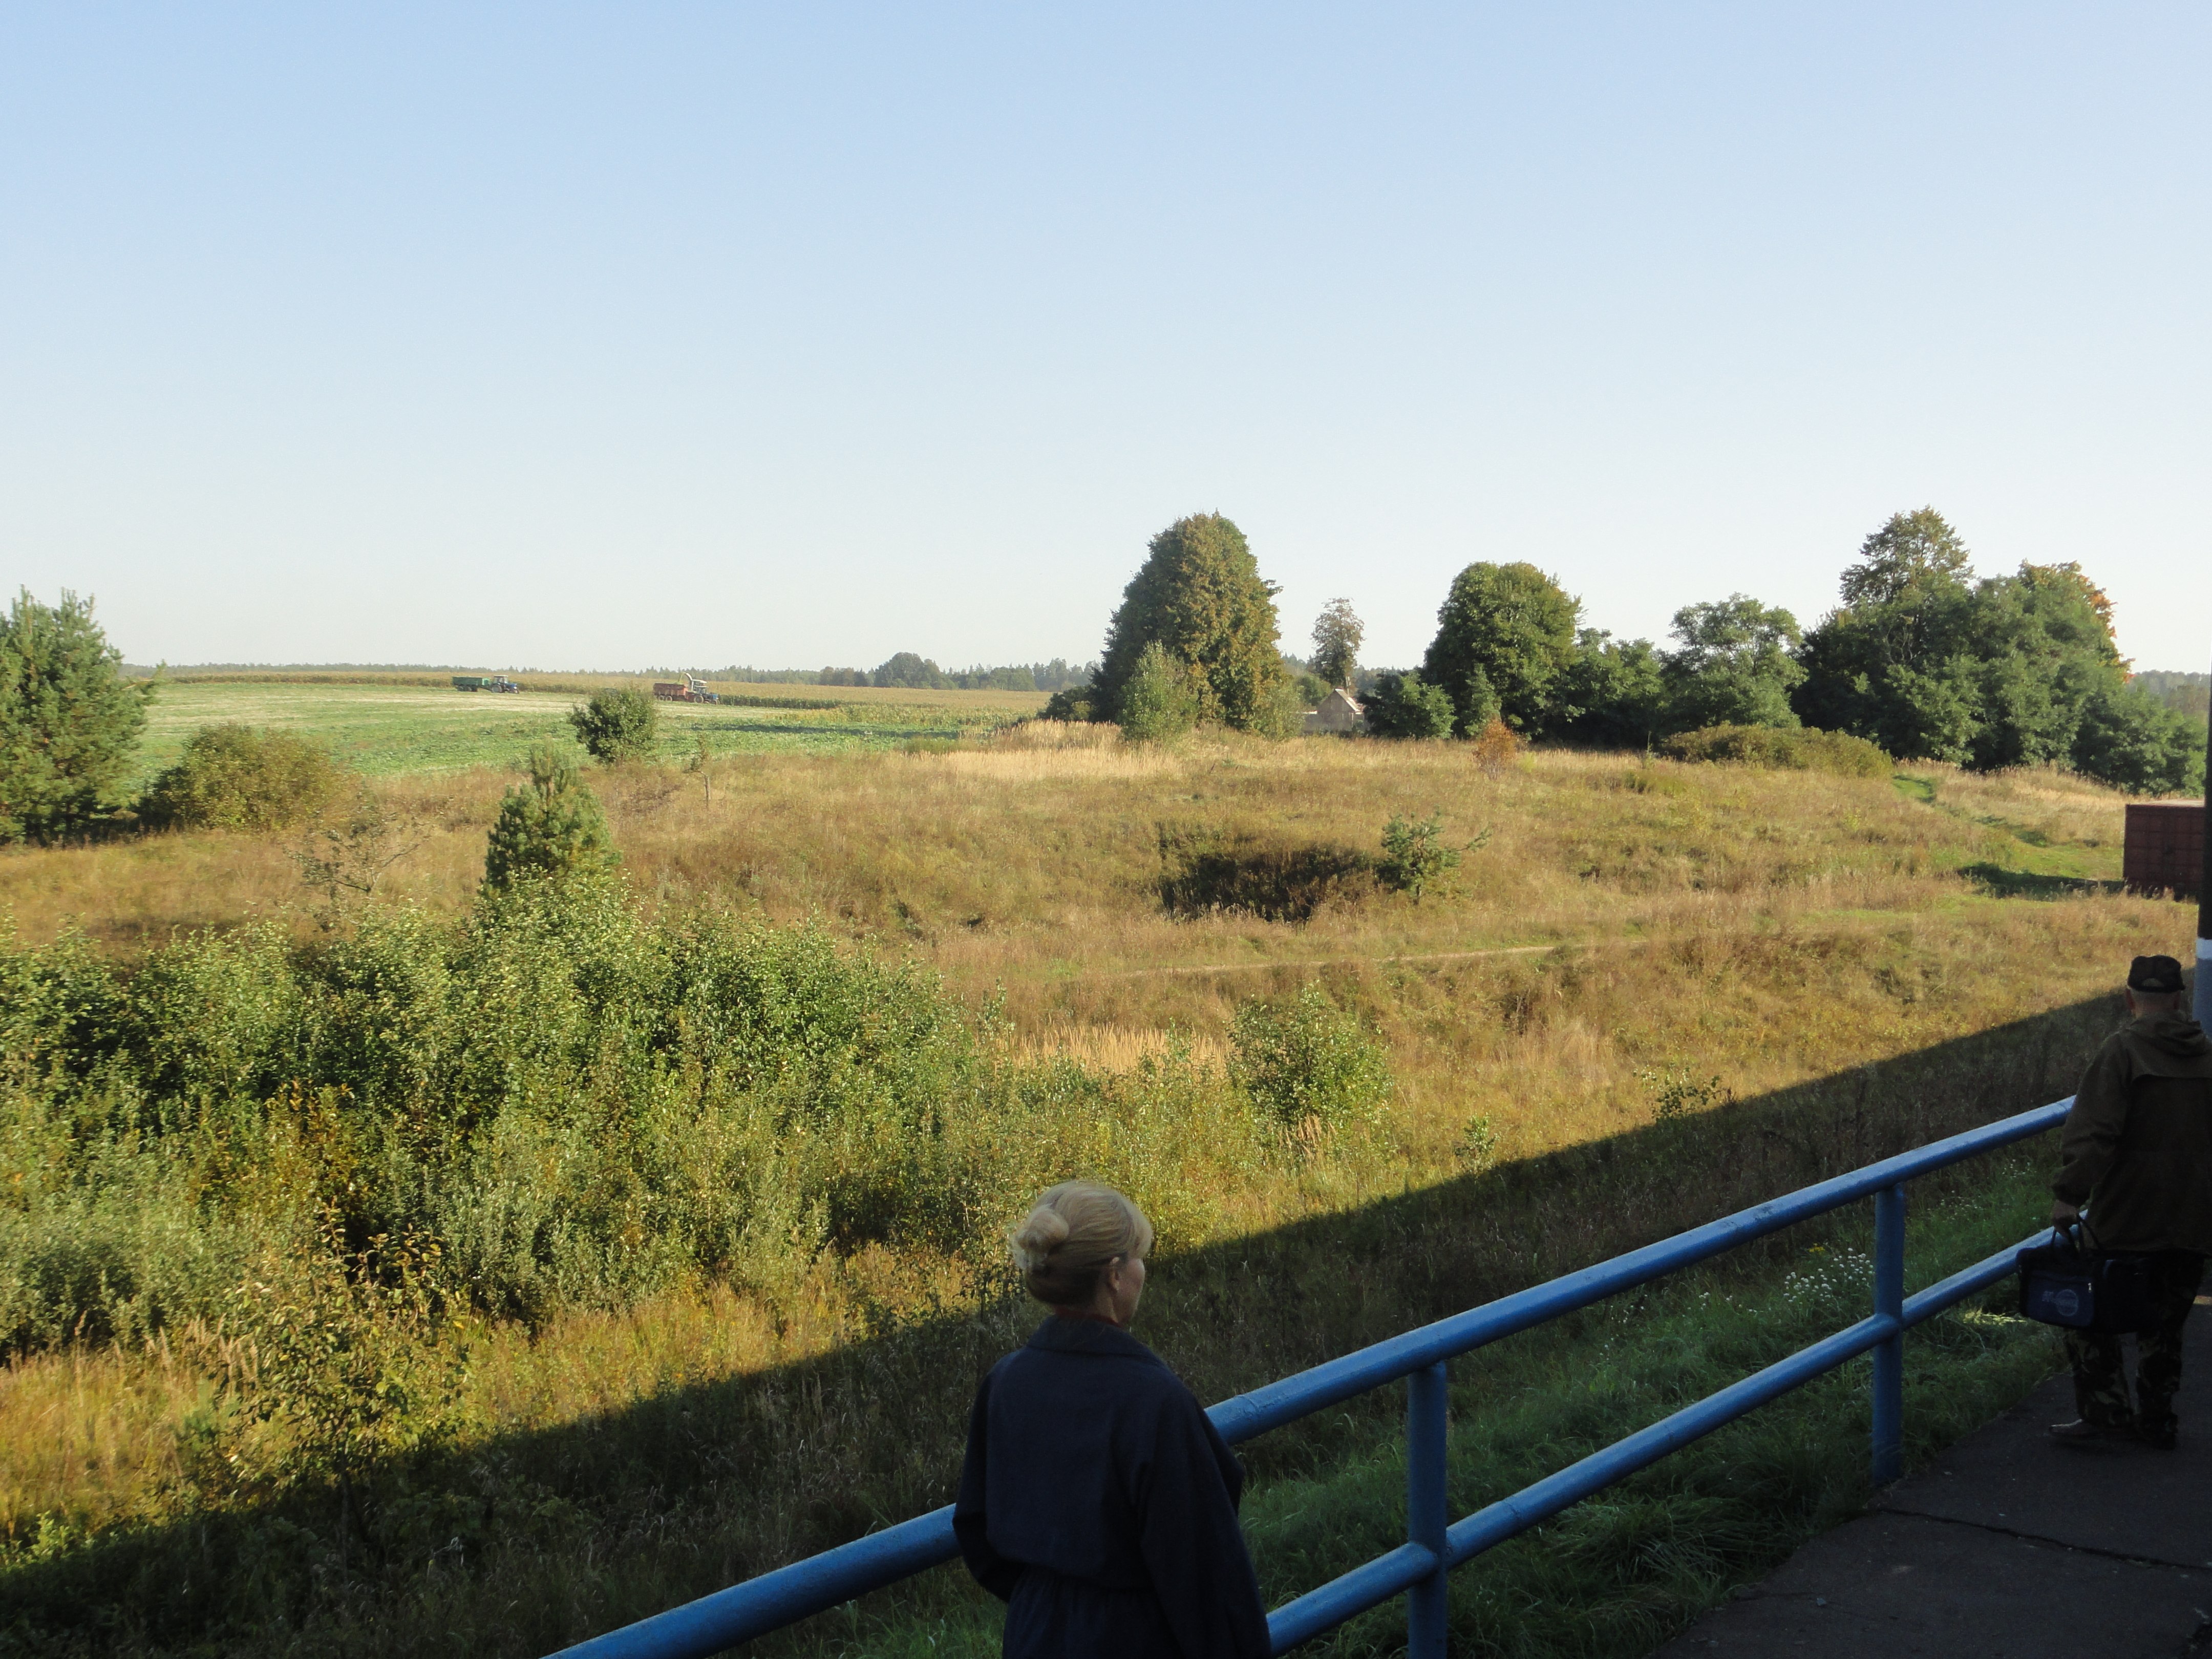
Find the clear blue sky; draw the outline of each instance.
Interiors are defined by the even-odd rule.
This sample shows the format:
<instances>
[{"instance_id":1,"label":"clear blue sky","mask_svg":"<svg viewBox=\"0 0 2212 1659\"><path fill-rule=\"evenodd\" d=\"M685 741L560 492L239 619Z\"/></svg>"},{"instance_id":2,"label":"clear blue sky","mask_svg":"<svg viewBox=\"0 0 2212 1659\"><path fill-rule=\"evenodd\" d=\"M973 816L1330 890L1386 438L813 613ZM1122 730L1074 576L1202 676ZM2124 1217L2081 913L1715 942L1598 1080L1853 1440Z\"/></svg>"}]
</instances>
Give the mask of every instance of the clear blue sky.
<instances>
[{"instance_id":1,"label":"clear blue sky","mask_svg":"<svg viewBox=\"0 0 2212 1659\"><path fill-rule=\"evenodd\" d=\"M1892 511L1934 503L1959 526L1984 572L2075 557L2115 598L2123 646L2145 667L2203 668L2212 650L2212 543L2207 516L2212 12L2201 5L1420 7L94 6L0 8L0 581L88 592L132 659L867 665L908 647L950 663L1089 656L1151 533L1184 512L1219 509L1241 523L1281 594L1286 646L1340 592L1370 623L1369 662L1414 660L1451 574L1470 559L1529 559L1559 575L1595 625L1657 636L1677 605L1743 590L1815 620L1861 538Z\"/></svg>"}]
</instances>

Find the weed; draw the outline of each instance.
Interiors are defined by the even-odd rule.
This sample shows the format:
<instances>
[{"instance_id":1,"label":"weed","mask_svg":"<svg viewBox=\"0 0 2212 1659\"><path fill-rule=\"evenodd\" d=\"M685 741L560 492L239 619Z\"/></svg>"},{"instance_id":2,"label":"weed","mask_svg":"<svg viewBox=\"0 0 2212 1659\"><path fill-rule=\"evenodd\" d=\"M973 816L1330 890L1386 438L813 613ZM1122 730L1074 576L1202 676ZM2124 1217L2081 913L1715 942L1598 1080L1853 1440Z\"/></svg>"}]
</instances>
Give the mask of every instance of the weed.
<instances>
[{"instance_id":1,"label":"weed","mask_svg":"<svg viewBox=\"0 0 2212 1659\"><path fill-rule=\"evenodd\" d=\"M1662 1068L1640 1068L1635 1075L1653 1097L1652 1115L1655 1122L1670 1123L1692 1114L1705 1111L1735 1098L1718 1076L1699 1077L1687 1066L1678 1065Z\"/></svg>"}]
</instances>

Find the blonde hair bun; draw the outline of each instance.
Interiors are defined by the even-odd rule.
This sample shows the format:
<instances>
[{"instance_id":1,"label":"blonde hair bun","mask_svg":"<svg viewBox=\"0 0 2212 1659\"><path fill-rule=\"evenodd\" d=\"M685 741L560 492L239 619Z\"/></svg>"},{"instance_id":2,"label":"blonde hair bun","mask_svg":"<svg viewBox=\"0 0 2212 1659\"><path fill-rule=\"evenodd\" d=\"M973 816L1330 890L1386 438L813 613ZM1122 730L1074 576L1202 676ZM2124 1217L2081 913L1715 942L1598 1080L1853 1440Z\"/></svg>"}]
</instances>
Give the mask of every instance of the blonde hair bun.
<instances>
[{"instance_id":1,"label":"blonde hair bun","mask_svg":"<svg viewBox=\"0 0 2212 1659\"><path fill-rule=\"evenodd\" d=\"M1144 1256L1154 1240L1152 1224L1132 1200L1116 1190L1097 1182L1077 1181L1060 1183L1041 1195L1027 1217L1010 1237L1013 1256L1031 1296L1054 1307L1081 1306L1093 1301L1102 1273L1115 1261Z\"/></svg>"},{"instance_id":2,"label":"blonde hair bun","mask_svg":"<svg viewBox=\"0 0 2212 1659\"><path fill-rule=\"evenodd\" d=\"M1032 1210L1012 1237L1017 1264L1028 1272L1045 1267L1052 1253L1064 1244L1071 1234L1068 1220L1056 1211L1041 1205Z\"/></svg>"}]
</instances>

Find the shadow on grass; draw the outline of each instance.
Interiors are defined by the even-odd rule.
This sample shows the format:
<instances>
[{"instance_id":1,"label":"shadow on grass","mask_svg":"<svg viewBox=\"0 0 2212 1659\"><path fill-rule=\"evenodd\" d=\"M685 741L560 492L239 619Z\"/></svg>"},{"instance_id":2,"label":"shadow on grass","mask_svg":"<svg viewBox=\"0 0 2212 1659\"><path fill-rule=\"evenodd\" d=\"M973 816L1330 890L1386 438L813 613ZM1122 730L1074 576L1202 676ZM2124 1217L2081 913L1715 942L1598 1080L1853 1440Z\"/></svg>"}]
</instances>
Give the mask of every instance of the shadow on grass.
<instances>
[{"instance_id":1,"label":"shadow on grass","mask_svg":"<svg viewBox=\"0 0 2212 1659\"><path fill-rule=\"evenodd\" d=\"M2118 894L2128 890L2125 881L2036 873L2005 868L1988 862L1960 866L1959 873L1996 897L2020 897L2050 900L2077 896Z\"/></svg>"},{"instance_id":2,"label":"shadow on grass","mask_svg":"<svg viewBox=\"0 0 2212 1659\"><path fill-rule=\"evenodd\" d=\"M120 1530L18 1564L6 1576L0 1651L538 1655L948 1501L975 1380L1035 1322L1032 1310L1005 1299L976 1311L897 1324L817 1359L678 1388L550 1429L513 1433L387 1469L358 1486L346 1531L334 1496L315 1492ZM1206 1401L1217 1400L1386 1336L1922 1143L2063 1095L2116 1012L2101 998L1884 1062L1274 1230L1160 1261L1141 1333ZM1243 1447L1255 1479L1320 1474L1370 1447L1401 1407L1389 1389ZM921 1619L972 1616L973 1588L944 1571L870 1600ZM1743 1273L1771 1267L1834 1231L1863 1246L1863 1219L1845 1215L1743 1248L1731 1258ZM1973 1185L1972 1166L1916 1184L1917 1204ZM819 1628L757 1644L753 1651L810 1651L829 1637Z\"/></svg>"},{"instance_id":3,"label":"shadow on grass","mask_svg":"<svg viewBox=\"0 0 2212 1659\"><path fill-rule=\"evenodd\" d=\"M1187 919L1222 913L1243 914L1270 921L1304 924L1325 906L1354 906L1376 892L1373 858L1358 849L1330 843L1282 844L1243 831L1161 824L1158 829L1162 868L1158 889L1162 907L1170 915Z\"/></svg>"}]
</instances>

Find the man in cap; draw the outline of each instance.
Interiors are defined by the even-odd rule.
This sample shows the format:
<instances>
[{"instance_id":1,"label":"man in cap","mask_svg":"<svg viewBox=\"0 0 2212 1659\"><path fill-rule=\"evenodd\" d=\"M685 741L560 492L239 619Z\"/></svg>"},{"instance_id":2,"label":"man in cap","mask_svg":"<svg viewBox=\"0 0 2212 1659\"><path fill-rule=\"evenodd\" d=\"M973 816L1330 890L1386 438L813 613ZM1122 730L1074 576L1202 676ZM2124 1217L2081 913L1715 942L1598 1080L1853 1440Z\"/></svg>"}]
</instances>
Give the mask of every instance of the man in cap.
<instances>
[{"instance_id":1,"label":"man in cap","mask_svg":"<svg viewBox=\"0 0 2212 1659\"><path fill-rule=\"evenodd\" d=\"M2081 1220L2089 1246L2101 1253L2148 1255L2153 1324L2136 1336L2137 1369L2131 1405L2118 1336L2069 1331L2065 1341L2074 1375L2078 1420L2052 1427L2054 1438L2077 1444L2134 1438L2166 1449L2175 1444L2177 1424L2172 1404L2181 1376L2181 1334L2212 1253L2212 1043L2191 1013L2178 960L2160 955L2134 957L2127 981L2128 1024L2105 1041L2082 1078L2065 1123L2051 1221L2062 1227Z\"/></svg>"}]
</instances>

